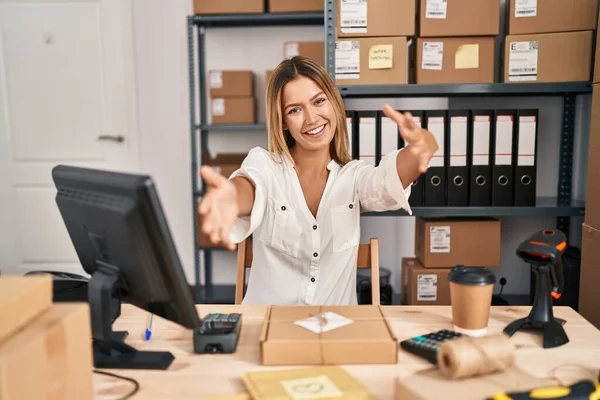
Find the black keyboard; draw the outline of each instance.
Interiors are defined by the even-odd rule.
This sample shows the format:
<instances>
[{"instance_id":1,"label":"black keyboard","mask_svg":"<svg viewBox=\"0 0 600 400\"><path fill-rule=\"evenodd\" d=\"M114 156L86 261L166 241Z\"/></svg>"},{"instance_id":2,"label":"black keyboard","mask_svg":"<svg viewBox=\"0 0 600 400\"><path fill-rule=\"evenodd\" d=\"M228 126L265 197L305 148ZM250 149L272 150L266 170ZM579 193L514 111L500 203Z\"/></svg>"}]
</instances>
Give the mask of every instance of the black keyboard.
<instances>
[{"instance_id":1,"label":"black keyboard","mask_svg":"<svg viewBox=\"0 0 600 400\"><path fill-rule=\"evenodd\" d=\"M400 342L401 348L416 355L424 358L433 364L437 364L437 352L442 342L462 336L460 333L448 330L441 330L430 334L414 337Z\"/></svg>"}]
</instances>

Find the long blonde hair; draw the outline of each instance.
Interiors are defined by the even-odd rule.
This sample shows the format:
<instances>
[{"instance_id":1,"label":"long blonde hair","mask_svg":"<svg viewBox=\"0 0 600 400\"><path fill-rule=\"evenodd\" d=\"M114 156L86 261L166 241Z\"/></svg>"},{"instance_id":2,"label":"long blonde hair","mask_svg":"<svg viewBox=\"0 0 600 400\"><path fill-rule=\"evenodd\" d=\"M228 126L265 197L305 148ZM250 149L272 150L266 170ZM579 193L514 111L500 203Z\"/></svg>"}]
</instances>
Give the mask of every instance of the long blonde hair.
<instances>
[{"instance_id":1,"label":"long blonde hair","mask_svg":"<svg viewBox=\"0 0 600 400\"><path fill-rule=\"evenodd\" d=\"M330 157L342 166L351 161L349 150L349 141L347 129L345 107L341 96L335 84L326 71L320 64L309 58L301 56L297 56L284 60L274 69L266 86L266 121L268 136L268 148L271 153L282 157L286 157L294 164L289 149L294 146L295 141L289 132L283 129L282 100L283 87L289 82L301 76L311 79L322 89L333 106L337 117L336 129L330 147Z\"/></svg>"}]
</instances>

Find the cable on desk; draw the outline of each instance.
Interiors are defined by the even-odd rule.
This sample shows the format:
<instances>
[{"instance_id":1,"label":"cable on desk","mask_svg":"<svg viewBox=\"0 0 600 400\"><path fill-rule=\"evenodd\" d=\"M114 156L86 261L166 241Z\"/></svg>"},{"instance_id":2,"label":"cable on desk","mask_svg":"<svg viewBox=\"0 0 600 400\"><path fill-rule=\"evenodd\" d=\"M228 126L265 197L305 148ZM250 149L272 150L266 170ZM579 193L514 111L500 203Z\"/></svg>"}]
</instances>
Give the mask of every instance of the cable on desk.
<instances>
[{"instance_id":1,"label":"cable on desk","mask_svg":"<svg viewBox=\"0 0 600 400\"><path fill-rule=\"evenodd\" d=\"M94 369L93 372L99 374L105 375L130 382L134 384L134 387L132 391L123 397L122 397L118 400L124 400L128 399L138 392L139 388L140 388L139 384L136 380L132 378L126 377L112 373L98 370Z\"/></svg>"}]
</instances>

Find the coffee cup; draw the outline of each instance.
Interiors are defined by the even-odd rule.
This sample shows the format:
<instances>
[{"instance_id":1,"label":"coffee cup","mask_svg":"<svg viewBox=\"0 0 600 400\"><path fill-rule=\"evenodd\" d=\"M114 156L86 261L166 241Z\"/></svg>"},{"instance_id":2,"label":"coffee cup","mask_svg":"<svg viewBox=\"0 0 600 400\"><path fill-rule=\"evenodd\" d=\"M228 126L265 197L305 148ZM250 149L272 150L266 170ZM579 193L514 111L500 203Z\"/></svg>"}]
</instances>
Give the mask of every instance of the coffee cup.
<instances>
[{"instance_id":1,"label":"coffee cup","mask_svg":"<svg viewBox=\"0 0 600 400\"><path fill-rule=\"evenodd\" d=\"M496 280L493 272L485 268L475 267L455 266L449 273L448 278L450 286L450 290L452 314L452 321L455 331L471 336L479 337L484 336L487 332L488 323L493 291L493 287Z\"/></svg>"}]
</instances>

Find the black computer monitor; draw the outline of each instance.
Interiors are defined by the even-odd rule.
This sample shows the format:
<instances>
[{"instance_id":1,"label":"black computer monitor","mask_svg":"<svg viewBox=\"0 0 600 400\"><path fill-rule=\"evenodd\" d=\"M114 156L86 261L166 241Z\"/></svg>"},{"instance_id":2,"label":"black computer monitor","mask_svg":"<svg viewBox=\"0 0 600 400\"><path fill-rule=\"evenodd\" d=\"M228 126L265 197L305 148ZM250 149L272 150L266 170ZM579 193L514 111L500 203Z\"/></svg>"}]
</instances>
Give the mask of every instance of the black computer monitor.
<instances>
[{"instance_id":1,"label":"black computer monitor","mask_svg":"<svg viewBox=\"0 0 600 400\"><path fill-rule=\"evenodd\" d=\"M88 299L90 306L93 343L94 365L99 368L166 369L174 359L172 353L138 351L123 342L126 332L116 332L112 331L111 302L115 297L169 320L191 329L198 327L201 322L196 310L192 291L186 280L154 183L149 176L122 173L59 165L52 170L52 176L57 189L56 202L82 266L91 277L88 287ZM140 326L141 333L146 326Z\"/></svg>"}]
</instances>

